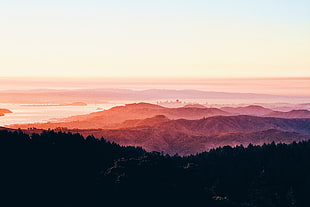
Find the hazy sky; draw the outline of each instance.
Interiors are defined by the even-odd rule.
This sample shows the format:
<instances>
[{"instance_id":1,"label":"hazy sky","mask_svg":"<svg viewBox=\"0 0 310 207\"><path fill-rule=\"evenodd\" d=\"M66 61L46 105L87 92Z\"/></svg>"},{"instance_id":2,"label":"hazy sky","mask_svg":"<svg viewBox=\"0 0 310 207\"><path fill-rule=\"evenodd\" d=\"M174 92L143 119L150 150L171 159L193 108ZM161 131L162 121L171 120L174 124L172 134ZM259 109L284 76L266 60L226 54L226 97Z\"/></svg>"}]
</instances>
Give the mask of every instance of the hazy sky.
<instances>
[{"instance_id":1,"label":"hazy sky","mask_svg":"<svg viewBox=\"0 0 310 207\"><path fill-rule=\"evenodd\" d=\"M82 77L93 76L132 77L136 76L181 77L271 77L277 76L292 77L310 77L310 0L152 0L83 0L55 0L51 1L37 0L2 0L0 4L0 76L75 76Z\"/></svg>"}]
</instances>

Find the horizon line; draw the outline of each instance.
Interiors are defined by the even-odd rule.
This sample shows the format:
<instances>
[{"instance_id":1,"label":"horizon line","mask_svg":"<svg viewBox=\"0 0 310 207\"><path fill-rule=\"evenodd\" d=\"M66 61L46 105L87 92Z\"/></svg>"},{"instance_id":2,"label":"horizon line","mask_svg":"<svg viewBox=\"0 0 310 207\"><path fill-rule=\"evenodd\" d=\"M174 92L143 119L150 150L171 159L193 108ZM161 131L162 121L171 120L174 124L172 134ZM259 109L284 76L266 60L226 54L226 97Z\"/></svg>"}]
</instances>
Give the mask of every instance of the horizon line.
<instances>
[{"instance_id":1,"label":"horizon line","mask_svg":"<svg viewBox=\"0 0 310 207\"><path fill-rule=\"evenodd\" d=\"M310 76L241 76L231 77L223 76L225 77L213 76L206 77L192 76L187 77L183 76L127 76L129 77L123 76L0 76L0 79L20 79L24 78L37 79L41 78L46 79L55 79L53 78L62 79L74 79L79 80L79 79L83 80L88 79L115 79L113 80L122 79L128 79L126 80L135 79L154 79L173 80L171 79L178 80L205 80L212 79L216 80L231 79L258 79L256 80L263 79L296 79L300 80L302 79L307 80L305 79L310 79Z\"/></svg>"}]
</instances>

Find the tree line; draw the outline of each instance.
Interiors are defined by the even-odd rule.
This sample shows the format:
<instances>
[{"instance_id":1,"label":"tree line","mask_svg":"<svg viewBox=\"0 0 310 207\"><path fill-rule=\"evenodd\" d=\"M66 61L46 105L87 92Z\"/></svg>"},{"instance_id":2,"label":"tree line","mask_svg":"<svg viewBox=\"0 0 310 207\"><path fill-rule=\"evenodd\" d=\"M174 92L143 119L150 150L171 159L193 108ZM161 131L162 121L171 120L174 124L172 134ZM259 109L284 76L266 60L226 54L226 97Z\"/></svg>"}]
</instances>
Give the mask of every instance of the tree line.
<instances>
[{"instance_id":1,"label":"tree line","mask_svg":"<svg viewBox=\"0 0 310 207\"><path fill-rule=\"evenodd\" d=\"M56 132L52 130L45 131L40 134L27 135L20 130L12 131L2 130L0 134L1 178L1 202L10 204L0 206L108 206L112 204L116 206L127 206L133 204L137 206L164 206L168 205L177 206L229 206L268 207L279 206L283 207L300 206L310 206L308 195L310 183L310 141L288 144L265 144L261 146L250 145L233 147L227 146L194 155L183 157L177 155L171 156L156 152L147 152L139 147L125 147L107 141L103 138L97 139L92 136L84 137L79 134Z\"/></svg>"}]
</instances>

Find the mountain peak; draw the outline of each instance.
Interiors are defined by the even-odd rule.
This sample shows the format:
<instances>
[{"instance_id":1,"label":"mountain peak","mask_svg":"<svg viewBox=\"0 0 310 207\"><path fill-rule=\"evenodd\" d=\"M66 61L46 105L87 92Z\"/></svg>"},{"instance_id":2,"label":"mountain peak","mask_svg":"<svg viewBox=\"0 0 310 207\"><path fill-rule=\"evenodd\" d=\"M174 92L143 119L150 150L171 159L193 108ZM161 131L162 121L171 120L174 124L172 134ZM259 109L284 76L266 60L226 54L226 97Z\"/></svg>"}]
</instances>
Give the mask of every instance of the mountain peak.
<instances>
[{"instance_id":1,"label":"mountain peak","mask_svg":"<svg viewBox=\"0 0 310 207\"><path fill-rule=\"evenodd\" d=\"M143 102L139 102L137 103L125 104L125 107L134 108L147 108L158 109L156 108L160 109L165 108L159 105L149 103Z\"/></svg>"},{"instance_id":2,"label":"mountain peak","mask_svg":"<svg viewBox=\"0 0 310 207\"><path fill-rule=\"evenodd\" d=\"M188 104L184 106L182 107L184 108L207 108L203 105L199 104Z\"/></svg>"},{"instance_id":3,"label":"mountain peak","mask_svg":"<svg viewBox=\"0 0 310 207\"><path fill-rule=\"evenodd\" d=\"M267 109L259 105L249 105L243 108L247 108L260 109Z\"/></svg>"}]
</instances>

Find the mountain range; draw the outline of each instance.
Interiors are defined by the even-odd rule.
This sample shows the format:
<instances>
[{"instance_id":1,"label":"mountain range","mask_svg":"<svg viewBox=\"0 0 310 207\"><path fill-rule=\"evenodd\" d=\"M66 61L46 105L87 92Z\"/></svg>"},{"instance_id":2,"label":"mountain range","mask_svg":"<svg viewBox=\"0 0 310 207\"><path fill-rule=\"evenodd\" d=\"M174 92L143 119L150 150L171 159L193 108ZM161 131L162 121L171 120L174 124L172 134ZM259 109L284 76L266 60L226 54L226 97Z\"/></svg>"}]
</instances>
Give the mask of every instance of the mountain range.
<instances>
[{"instance_id":1,"label":"mountain range","mask_svg":"<svg viewBox=\"0 0 310 207\"><path fill-rule=\"evenodd\" d=\"M249 143L256 144L260 144L273 142L280 142L289 143L295 141L306 140L310 138L310 126L309 111L305 110L295 110L288 112L278 112L270 109L255 105L241 107L209 108L198 105L192 105L176 108L169 108L158 105L146 103L135 103L122 106L117 106L110 109L92 113L85 115L75 116L59 120L56 122L14 125L8 127L25 129L29 128L44 129L54 129L68 132L79 133L85 136L92 135L98 138L103 137L108 140L122 145L141 146L145 149L151 151L158 151L171 154L189 155L204 151L219 146L230 145L234 146L239 144L248 145ZM29 133L34 129L29 129Z\"/></svg>"},{"instance_id":2,"label":"mountain range","mask_svg":"<svg viewBox=\"0 0 310 207\"><path fill-rule=\"evenodd\" d=\"M222 110L228 112L232 114L242 115L246 115L261 116L269 114L273 112L273 110L266 108L263 107L258 105L248 105L250 106L240 107L225 107L219 108Z\"/></svg>"},{"instance_id":3,"label":"mountain range","mask_svg":"<svg viewBox=\"0 0 310 207\"><path fill-rule=\"evenodd\" d=\"M119 124L123 122L128 120L139 119L143 119L150 118L157 115L163 115L170 119L189 119L191 120L200 119L204 117L217 116L226 116L230 115L229 113L216 108L189 108L185 107L175 108L168 108L157 105L146 103L136 103L132 104L127 104L124 106L117 106L107 110L91 113L91 114L75 116L63 119L59 119L59 122L47 123L28 124L18 125L13 125L14 128L24 128L33 127L46 129L59 127L76 128L88 129L91 128L119 128Z\"/></svg>"}]
</instances>

